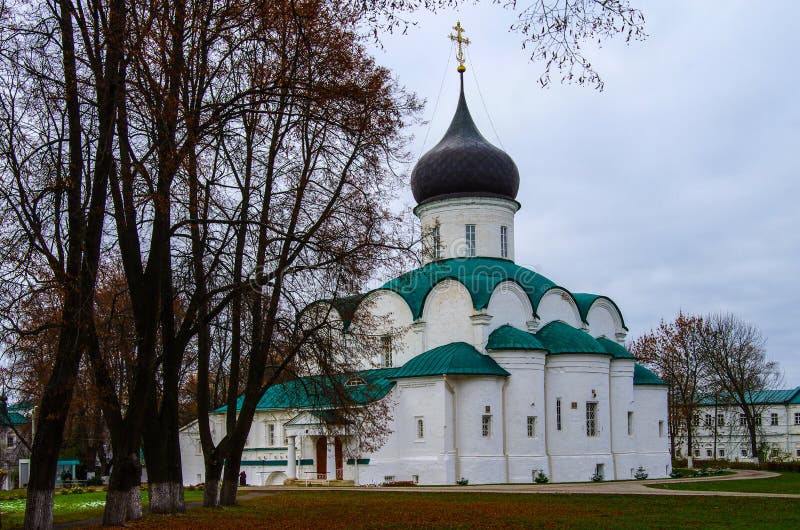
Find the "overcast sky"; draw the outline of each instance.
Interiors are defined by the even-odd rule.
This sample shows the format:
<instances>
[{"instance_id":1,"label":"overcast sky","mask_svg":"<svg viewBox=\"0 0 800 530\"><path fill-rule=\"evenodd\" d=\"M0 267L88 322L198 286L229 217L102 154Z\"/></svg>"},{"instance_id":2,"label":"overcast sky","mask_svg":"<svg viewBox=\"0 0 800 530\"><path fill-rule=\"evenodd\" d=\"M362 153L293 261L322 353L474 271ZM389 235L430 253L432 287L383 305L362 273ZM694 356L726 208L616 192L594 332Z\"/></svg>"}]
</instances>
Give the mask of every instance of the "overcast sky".
<instances>
[{"instance_id":1,"label":"overcast sky","mask_svg":"<svg viewBox=\"0 0 800 530\"><path fill-rule=\"evenodd\" d=\"M400 83L427 100L424 116L431 124L414 129L413 153L419 155L440 140L455 110L458 86L455 65L447 35L458 18L472 41L466 79L467 100L476 123L489 141L502 145L519 166L521 181L518 201L523 205L516 217L516 262L533 268L571 291L607 294L619 304L633 338L677 314L728 311L759 326L767 339L768 356L779 362L785 374L784 387L800 386L800 234L800 185L797 178L800 159L800 75L798 69L800 1L632 1L645 11L649 38L641 43L608 42L589 56L605 81L605 91L555 83L547 90L536 86L543 65L530 62L518 35L507 32L515 13L488 4L418 16L419 24L404 36L386 36L383 50L374 51L379 62L393 69ZM410 206L414 204L410 191L400 199ZM444 83L437 111L433 112L443 77Z\"/></svg>"}]
</instances>

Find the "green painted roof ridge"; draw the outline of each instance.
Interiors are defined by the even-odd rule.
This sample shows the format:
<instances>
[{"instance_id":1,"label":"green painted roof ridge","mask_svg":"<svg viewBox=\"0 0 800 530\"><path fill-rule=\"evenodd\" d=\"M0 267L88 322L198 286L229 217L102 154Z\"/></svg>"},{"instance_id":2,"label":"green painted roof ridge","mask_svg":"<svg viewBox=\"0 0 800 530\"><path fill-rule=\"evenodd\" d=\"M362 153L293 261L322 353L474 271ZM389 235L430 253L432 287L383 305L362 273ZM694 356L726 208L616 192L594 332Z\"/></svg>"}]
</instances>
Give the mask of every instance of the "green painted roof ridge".
<instances>
[{"instance_id":1,"label":"green painted roof ridge","mask_svg":"<svg viewBox=\"0 0 800 530\"><path fill-rule=\"evenodd\" d=\"M533 334L523 330L514 327L508 324L505 324L492 331L489 336L486 348L488 350L547 350L539 339Z\"/></svg>"},{"instance_id":2,"label":"green painted roof ridge","mask_svg":"<svg viewBox=\"0 0 800 530\"><path fill-rule=\"evenodd\" d=\"M434 286L444 280L451 279L459 282L467 289L476 310L485 309L495 288L504 281L512 281L520 285L527 295L535 312L542 295L556 284L542 275L506 259L486 257L474 258L451 258L433 261L386 282L380 289L393 291L405 299L415 319L420 317L427 297Z\"/></svg>"},{"instance_id":3,"label":"green painted roof ridge","mask_svg":"<svg viewBox=\"0 0 800 530\"><path fill-rule=\"evenodd\" d=\"M588 313L596 299L602 298L610 302L615 308L621 319L622 326L625 330L629 330L625 324L624 317L616 302L608 296L590 293L572 293L578 307L582 321L587 323Z\"/></svg>"},{"instance_id":4,"label":"green painted roof ridge","mask_svg":"<svg viewBox=\"0 0 800 530\"><path fill-rule=\"evenodd\" d=\"M398 368L392 378L396 379L400 378L433 376L442 375L492 375L505 377L511 375L496 363L490 356L480 353L470 344L463 342L453 342L428 350L406 362L402 367Z\"/></svg>"},{"instance_id":5,"label":"green painted roof ridge","mask_svg":"<svg viewBox=\"0 0 800 530\"><path fill-rule=\"evenodd\" d=\"M634 363L634 370L633 385L648 385L669 386L669 384L660 379L656 374L644 366L638 363Z\"/></svg>"},{"instance_id":6,"label":"green painted roof ridge","mask_svg":"<svg viewBox=\"0 0 800 530\"><path fill-rule=\"evenodd\" d=\"M583 353L611 355L596 339L587 333L568 324L560 320L555 320L548 323L539 330L535 336L545 347L552 354L575 353Z\"/></svg>"},{"instance_id":7,"label":"green painted roof ridge","mask_svg":"<svg viewBox=\"0 0 800 530\"><path fill-rule=\"evenodd\" d=\"M635 359L635 356L623 346L616 342L604 336L602 336L595 339L599 342L604 349L616 359Z\"/></svg>"}]
</instances>

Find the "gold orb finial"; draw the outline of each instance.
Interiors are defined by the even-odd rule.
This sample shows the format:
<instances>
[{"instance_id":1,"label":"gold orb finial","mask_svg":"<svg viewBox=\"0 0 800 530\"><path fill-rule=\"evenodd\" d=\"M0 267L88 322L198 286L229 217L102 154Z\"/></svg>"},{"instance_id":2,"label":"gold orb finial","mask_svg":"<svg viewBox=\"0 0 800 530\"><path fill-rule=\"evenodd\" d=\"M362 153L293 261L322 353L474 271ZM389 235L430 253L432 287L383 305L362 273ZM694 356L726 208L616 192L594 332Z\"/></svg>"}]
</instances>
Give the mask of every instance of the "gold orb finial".
<instances>
[{"instance_id":1,"label":"gold orb finial","mask_svg":"<svg viewBox=\"0 0 800 530\"><path fill-rule=\"evenodd\" d=\"M469 38L464 38L462 35L465 30L461 25L459 20L457 23L452 29L456 31L456 35L450 34L448 36L451 40L457 42L458 48L457 55L457 59L459 63L457 70L459 73L463 73L466 69L464 55L463 46L471 44Z\"/></svg>"}]
</instances>

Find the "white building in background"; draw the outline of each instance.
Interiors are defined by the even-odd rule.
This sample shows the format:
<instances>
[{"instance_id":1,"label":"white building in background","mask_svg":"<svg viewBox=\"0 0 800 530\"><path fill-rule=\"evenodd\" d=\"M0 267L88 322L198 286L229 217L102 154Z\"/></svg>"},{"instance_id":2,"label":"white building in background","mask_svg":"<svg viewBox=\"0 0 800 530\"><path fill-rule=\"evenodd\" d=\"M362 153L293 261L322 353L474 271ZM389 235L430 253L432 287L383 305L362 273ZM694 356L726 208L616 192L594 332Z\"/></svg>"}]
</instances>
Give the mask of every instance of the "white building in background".
<instances>
[{"instance_id":1,"label":"white building in background","mask_svg":"<svg viewBox=\"0 0 800 530\"><path fill-rule=\"evenodd\" d=\"M773 390L753 392L751 404L756 412L759 446L763 448L762 458L769 460L800 460L800 387L792 389ZM743 413L719 400L716 404L713 397L707 397L702 402L695 417L695 436L693 446L693 458L703 460L712 459L749 462L755 460L745 426ZM686 456L686 443L679 451L682 456Z\"/></svg>"},{"instance_id":2,"label":"white building in background","mask_svg":"<svg viewBox=\"0 0 800 530\"><path fill-rule=\"evenodd\" d=\"M319 379L312 376L270 388L260 401L242 463L249 484L281 484L287 478L318 476L351 480L358 484L378 484L389 481L413 481L422 484L453 484L463 477L471 483L530 483L540 470L555 482L587 481L597 474L607 480L629 479L641 465L652 478L668 476L671 470L667 431L667 386L637 362L623 346L627 332L621 311L610 298L595 294L575 293L514 262L516 237L513 218L521 205L515 200L520 182L517 166L508 155L485 140L474 124L465 101L462 76L461 94L453 120L442 140L419 160L412 174L411 183L423 232L429 236L423 267L409 272L364 295L331 305L340 313L343 330L359 321L359 312L370 312L384 327L370 331L384 336L384 349L364 371L348 376L347 387L362 401L386 399L393 411L385 444L371 454L356 454L354 440L345 427L326 429L335 413L307 395ZM183 474L186 484L204 482L203 459L195 422L181 432ZM224 433L224 414L218 411L212 418L216 440Z\"/></svg>"}]
</instances>

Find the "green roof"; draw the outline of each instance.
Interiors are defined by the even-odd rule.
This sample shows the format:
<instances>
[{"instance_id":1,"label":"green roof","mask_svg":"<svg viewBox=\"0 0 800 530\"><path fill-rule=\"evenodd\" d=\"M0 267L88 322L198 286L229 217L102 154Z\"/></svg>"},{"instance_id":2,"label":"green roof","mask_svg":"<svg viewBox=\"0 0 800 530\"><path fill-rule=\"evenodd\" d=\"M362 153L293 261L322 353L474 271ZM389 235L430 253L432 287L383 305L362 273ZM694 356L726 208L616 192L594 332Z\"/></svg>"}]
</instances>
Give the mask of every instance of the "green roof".
<instances>
[{"instance_id":1,"label":"green roof","mask_svg":"<svg viewBox=\"0 0 800 530\"><path fill-rule=\"evenodd\" d=\"M608 354L601 344L590 335L561 321L552 321L546 325L536 333L536 336L551 354L572 353L591 353Z\"/></svg>"},{"instance_id":2,"label":"green roof","mask_svg":"<svg viewBox=\"0 0 800 530\"><path fill-rule=\"evenodd\" d=\"M23 425L28 423L29 419L23 415L17 412L9 411L8 414L8 418L4 415L0 416L0 425L8 426L11 425Z\"/></svg>"},{"instance_id":3,"label":"green roof","mask_svg":"<svg viewBox=\"0 0 800 530\"><path fill-rule=\"evenodd\" d=\"M397 369L389 368L363 371L333 376L320 375L303 377L269 387L262 396L257 405L257 410L300 409L329 409L349 405L362 405L384 398L394 385L390 378ZM349 386L346 382L358 379L362 380L364 384ZM244 396L239 396L235 409L240 410ZM222 406L213 412L224 413L228 406Z\"/></svg>"},{"instance_id":4,"label":"green roof","mask_svg":"<svg viewBox=\"0 0 800 530\"><path fill-rule=\"evenodd\" d=\"M605 337L600 337L596 339L607 353L611 354L614 359L635 359L635 356L631 353L622 345Z\"/></svg>"},{"instance_id":5,"label":"green roof","mask_svg":"<svg viewBox=\"0 0 800 530\"><path fill-rule=\"evenodd\" d=\"M494 330L490 335L485 349L490 350L545 350L544 346L533 334L520 330L509 325L504 325Z\"/></svg>"},{"instance_id":6,"label":"green roof","mask_svg":"<svg viewBox=\"0 0 800 530\"><path fill-rule=\"evenodd\" d=\"M616 309L622 322L622 327L627 330L622 314L615 302L606 296L587 293L573 293L573 297L575 300L579 310L581 319L583 322L587 322L588 313L595 301L599 299L604 299L611 303Z\"/></svg>"},{"instance_id":7,"label":"green roof","mask_svg":"<svg viewBox=\"0 0 800 530\"><path fill-rule=\"evenodd\" d=\"M754 391L748 394L748 402L751 404L800 404L800 386L793 389L780 389ZM700 404L707 405L712 405L715 401L715 395L708 395L700 399ZM722 403L727 402L725 393L716 396L717 403Z\"/></svg>"},{"instance_id":8,"label":"green roof","mask_svg":"<svg viewBox=\"0 0 800 530\"><path fill-rule=\"evenodd\" d=\"M483 257L476 258L454 258L434 261L387 282L382 288L398 293L408 304L415 319L420 318L426 298L435 285L446 279L453 279L464 285L470 295L475 309L480 310L486 308L494 288L503 281L512 281L518 284L527 295L535 312L541 298L547 291L558 286L542 275L504 259Z\"/></svg>"},{"instance_id":9,"label":"green roof","mask_svg":"<svg viewBox=\"0 0 800 530\"><path fill-rule=\"evenodd\" d=\"M411 359L394 373L393 378L401 378L446 375L480 375L509 376L508 372L502 368L490 357L479 352L472 346L463 342L455 342L429 350Z\"/></svg>"},{"instance_id":10,"label":"green roof","mask_svg":"<svg viewBox=\"0 0 800 530\"><path fill-rule=\"evenodd\" d=\"M344 329L348 329L353 319L355 312L360 304L370 293L366 293L353 295L335 299L329 302L339 314L342 320Z\"/></svg>"},{"instance_id":11,"label":"green roof","mask_svg":"<svg viewBox=\"0 0 800 530\"><path fill-rule=\"evenodd\" d=\"M667 385L669 384L662 380L651 371L645 367L635 362L634 367L633 385Z\"/></svg>"}]
</instances>

